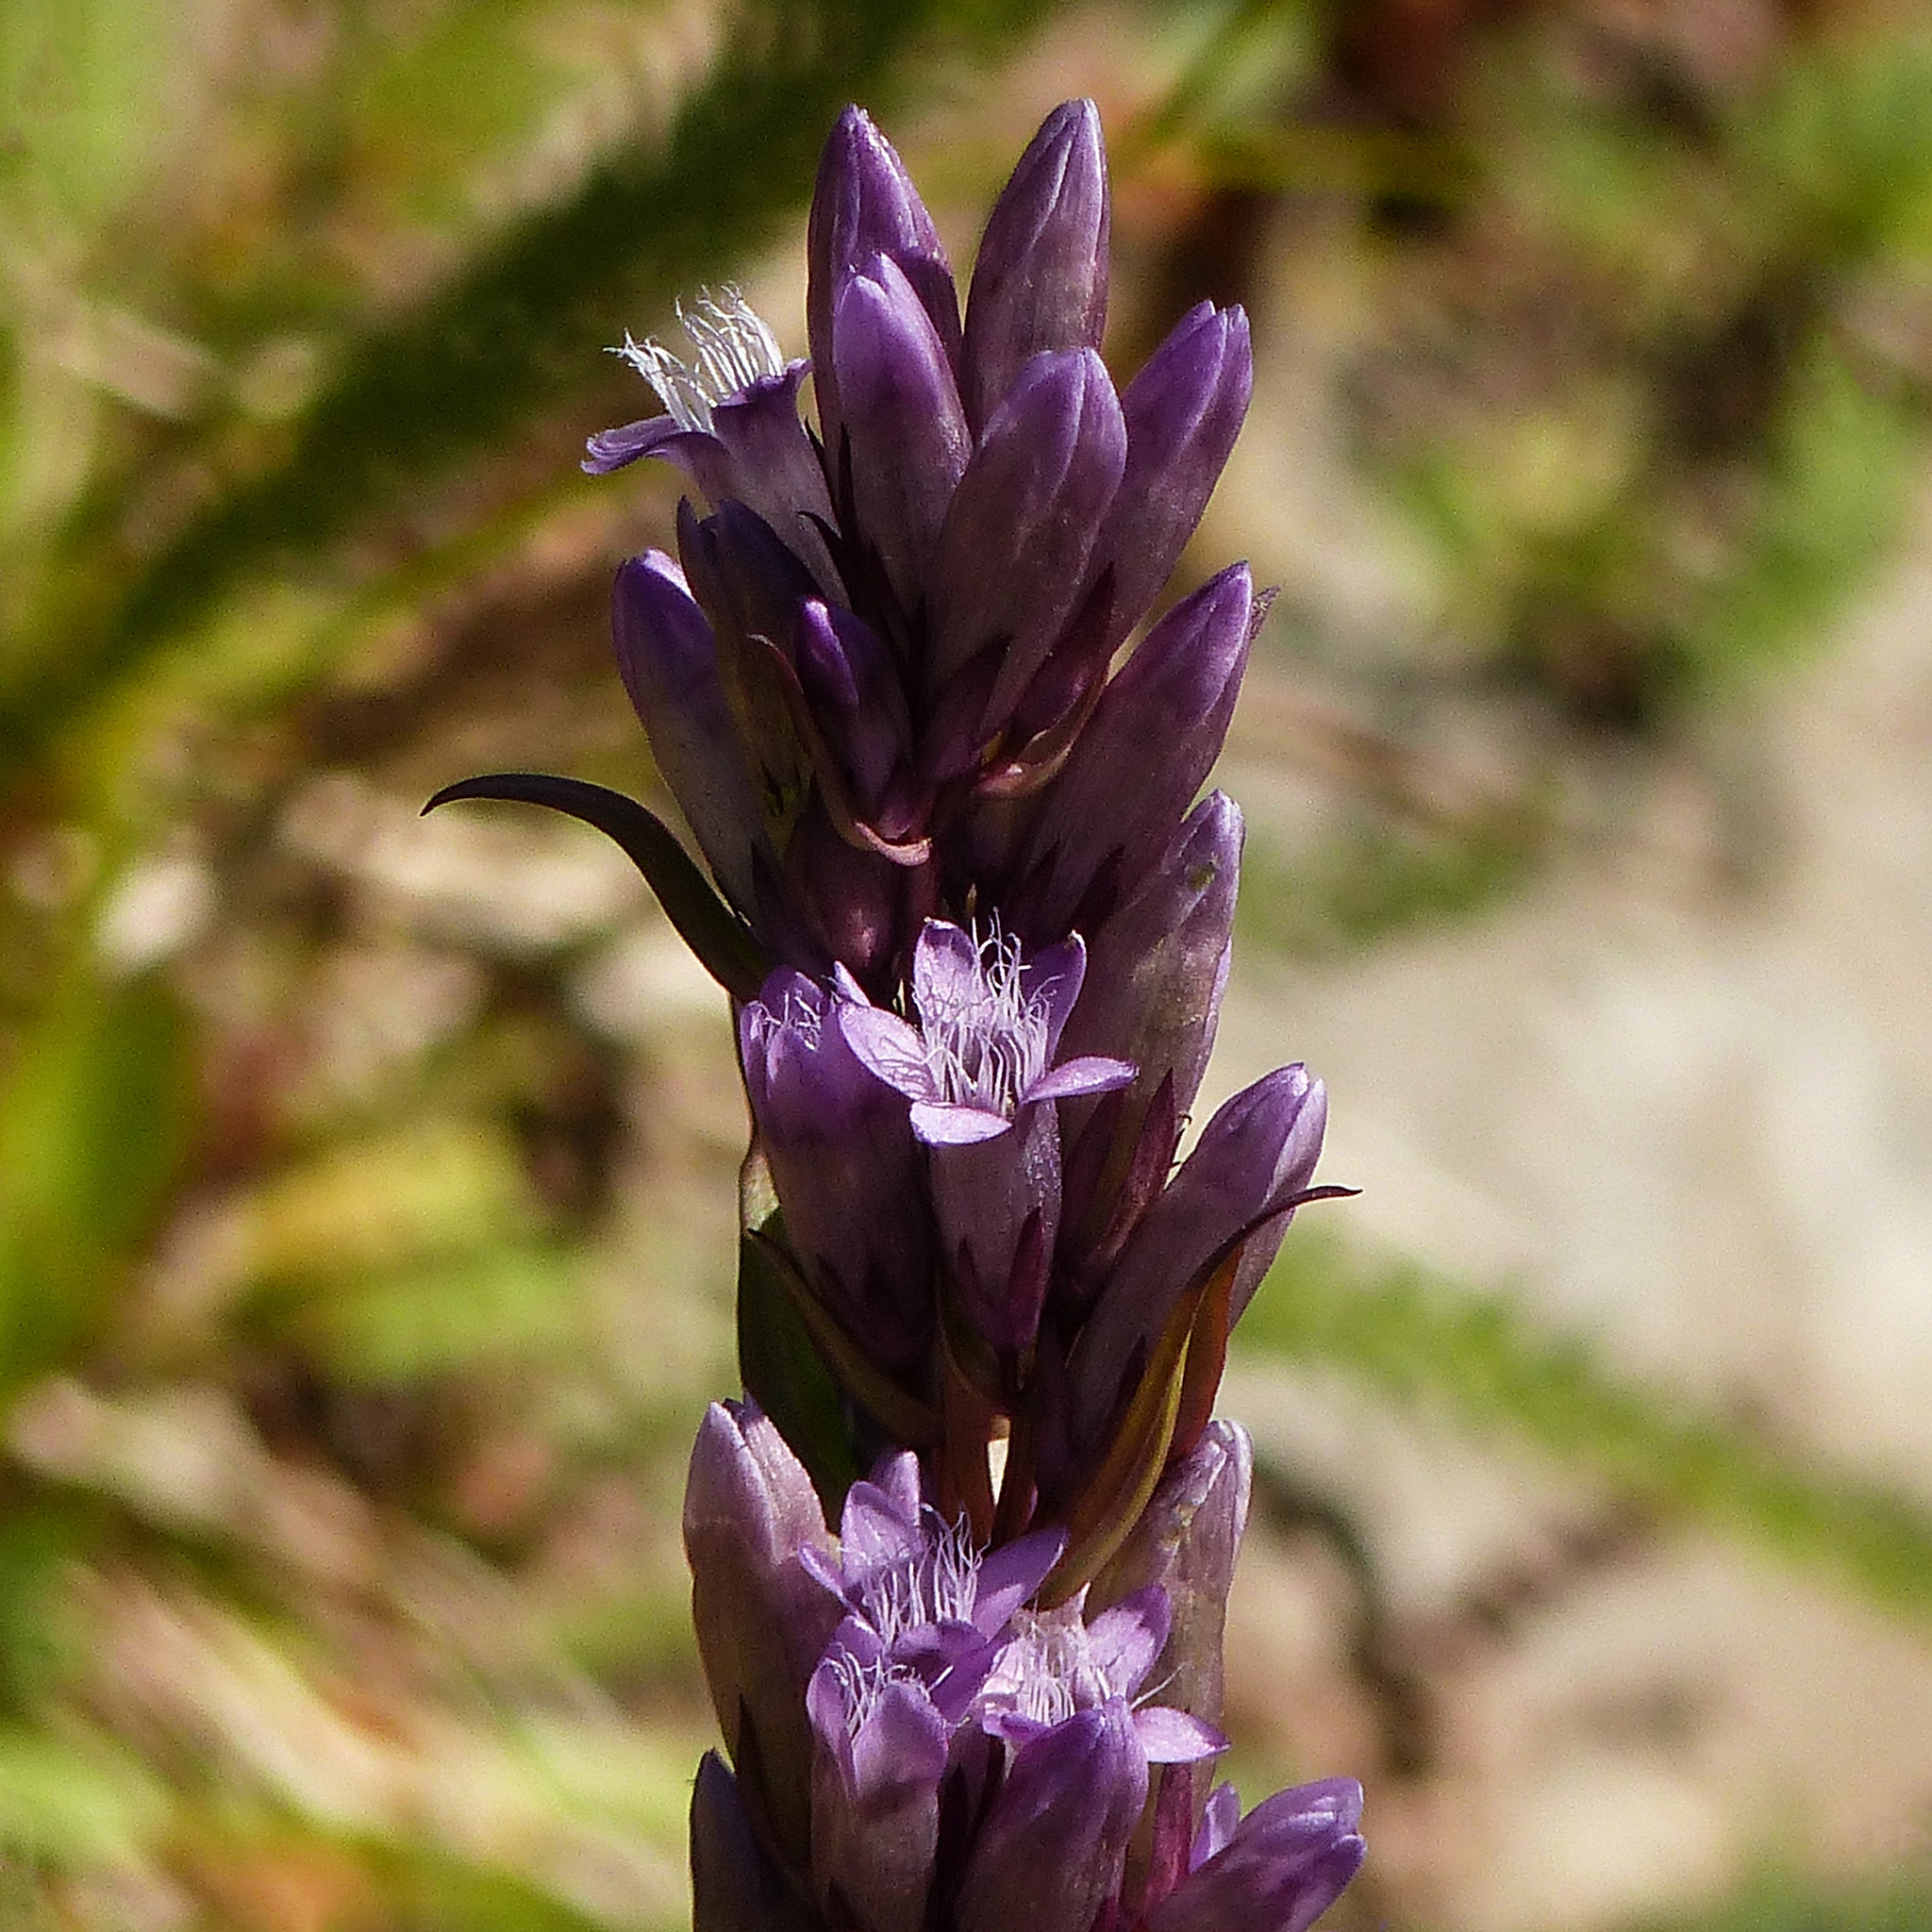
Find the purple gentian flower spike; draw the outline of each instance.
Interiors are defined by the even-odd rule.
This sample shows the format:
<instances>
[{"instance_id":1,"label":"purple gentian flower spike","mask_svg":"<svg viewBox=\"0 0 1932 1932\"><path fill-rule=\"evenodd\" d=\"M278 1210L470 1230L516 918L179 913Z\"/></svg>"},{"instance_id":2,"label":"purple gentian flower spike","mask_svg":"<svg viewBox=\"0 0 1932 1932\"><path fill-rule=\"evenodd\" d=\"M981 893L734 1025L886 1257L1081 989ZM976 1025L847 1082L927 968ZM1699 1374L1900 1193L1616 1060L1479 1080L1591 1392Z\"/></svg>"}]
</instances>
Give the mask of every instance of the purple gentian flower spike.
<instances>
[{"instance_id":1,"label":"purple gentian flower spike","mask_svg":"<svg viewBox=\"0 0 1932 1932\"><path fill-rule=\"evenodd\" d=\"M808 337L814 368L814 387L824 445L836 463L841 418L833 352L833 314L844 280L878 255L894 261L925 309L949 364L957 366L960 341L958 304L949 264L934 225L895 151L862 108L845 108L826 142L820 164L808 222Z\"/></svg>"},{"instance_id":2,"label":"purple gentian flower spike","mask_svg":"<svg viewBox=\"0 0 1932 1932\"><path fill-rule=\"evenodd\" d=\"M1366 1850L1358 1830L1362 1803L1361 1787L1353 1779L1330 1779L1277 1792L1234 1824L1239 1806L1231 1787L1223 1786L1210 1797L1191 1856L1190 1874L1147 1916L1147 1932L1219 1932L1235 1925L1246 1932L1304 1932L1335 1902L1359 1867Z\"/></svg>"},{"instance_id":3,"label":"purple gentian flower spike","mask_svg":"<svg viewBox=\"0 0 1932 1932\"><path fill-rule=\"evenodd\" d=\"M784 1214L789 1242L805 1264L808 1280L848 1332L897 1374L920 1367L931 1330L931 1244L927 1219L920 1209L916 1150L904 1109L854 1055L837 1020L837 998L793 969L780 968L740 1015L740 1044L747 1094Z\"/></svg>"},{"instance_id":4,"label":"purple gentian flower spike","mask_svg":"<svg viewBox=\"0 0 1932 1932\"><path fill-rule=\"evenodd\" d=\"M684 1541L693 1580L693 1615L700 1657L720 1724L741 1778L757 1775L758 1790L745 1789L746 1800L763 1810L770 1827L787 1857L801 1857L808 1838L811 1743L805 1707L805 1689L839 1620L838 1607L801 1559L807 1551L826 1558L832 1547L809 1477L769 1420L755 1405L711 1404L693 1450L683 1511Z\"/></svg>"},{"instance_id":5,"label":"purple gentian flower spike","mask_svg":"<svg viewBox=\"0 0 1932 1932\"><path fill-rule=\"evenodd\" d=\"M1098 347L1104 331L1108 280L1109 204L1106 159L1097 109L1091 100L1066 102L1047 118L1017 165L988 219L969 291L962 355L962 390L974 430L986 425L1028 358L1039 352Z\"/></svg>"}]
</instances>

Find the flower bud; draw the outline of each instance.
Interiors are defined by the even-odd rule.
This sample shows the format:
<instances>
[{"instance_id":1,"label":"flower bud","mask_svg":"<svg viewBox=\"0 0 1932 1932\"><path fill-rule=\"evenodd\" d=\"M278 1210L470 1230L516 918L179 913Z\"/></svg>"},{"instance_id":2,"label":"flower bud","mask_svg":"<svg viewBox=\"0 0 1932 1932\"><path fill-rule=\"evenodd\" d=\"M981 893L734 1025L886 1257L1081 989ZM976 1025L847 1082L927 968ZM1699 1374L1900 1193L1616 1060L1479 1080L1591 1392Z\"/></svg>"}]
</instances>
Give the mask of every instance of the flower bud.
<instances>
[{"instance_id":1,"label":"flower bud","mask_svg":"<svg viewBox=\"0 0 1932 1932\"><path fill-rule=\"evenodd\" d=\"M966 410L976 431L989 422L1029 358L1042 351L1098 348L1104 329L1108 282L1109 202L1105 152L1097 110L1091 101L1078 99L1056 108L1035 136L989 215L969 291L961 362Z\"/></svg>"},{"instance_id":2,"label":"flower bud","mask_svg":"<svg viewBox=\"0 0 1932 1932\"><path fill-rule=\"evenodd\" d=\"M1223 1932L1236 1926L1246 1932L1305 1932L1338 1897L1360 1866L1366 1846L1357 1830L1363 1799L1360 1786L1353 1779L1330 1779L1276 1792L1230 1827L1230 1812L1238 1808L1230 1787L1223 1787L1210 1801L1194 1851L1193 1870L1147 1918L1147 1932Z\"/></svg>"},{"instance_id":3,"label":"flower bud","mask_svg":"<svg viewBox=\"0 0 1932 1932\"><path fill-rule=\"evenodd\" d=\"M751 1404L713 1404L708 1407L694 1446L683 1511L684 1541L693 1581L693 1619L707 1683L747 1803L761 1807L778 1845L790 1858L802 1860L808 1836L812 1741L805 1704L807 1687L841 1615L839 1605L800 1559L807 1551L826 1558L833 1548L809 1477L769 1420Z\"/></svg>"},{"instance_id":4,"label":"flower bud","mask_svg":"<svg viewBox=\"0 0 1932 1932\"><path fill-rule=\"evenodd\" d=\"M895 263L925 309L948 363L957 365L961 339L958 299L944 250L930 218L895 151L862 109L848 106L825 143L815 186L808 225L808 329L823 441L828 451L838 451L841 418L833 350L833 315L844 281L879 255Z\"/></svg>"}]
</instances>

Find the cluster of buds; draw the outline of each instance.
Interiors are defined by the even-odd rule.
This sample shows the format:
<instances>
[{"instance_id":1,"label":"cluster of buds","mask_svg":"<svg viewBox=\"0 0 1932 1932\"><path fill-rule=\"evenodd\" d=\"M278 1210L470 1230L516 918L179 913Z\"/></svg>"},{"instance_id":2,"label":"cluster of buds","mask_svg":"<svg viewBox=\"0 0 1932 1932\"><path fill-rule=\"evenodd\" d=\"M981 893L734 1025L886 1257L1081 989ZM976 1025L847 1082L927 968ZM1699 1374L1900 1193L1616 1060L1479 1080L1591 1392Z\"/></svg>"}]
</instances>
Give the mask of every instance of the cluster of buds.
<instances>
[{"instance_id":1,"label":"cluster of buds","mask_svg":"<svg viewBox=\"0 0 1932 1932\"><path fill-rule=\"evenodd\" d=\"M620 672L706 868L640 803L579 780L497 774L439 795L520 798L571 811L619 840L734 1005L754 1136L742 1183L742 1286L772 1283L836 1400L813 1409L745 1367L756 1402L712 1408L695 1449L685 1519L701 1654L731 1758L701 1769L691 1824L697 1932L967 1932L1024 1923L1041 1932L1300 1931L1332 1902L1360 1862L1359 1790L1337 1780L1277 1794L1246 1815L1208 1772L1217 1754L1223 1614L1249 1496L1247 1439L1211 1414L1230 1330L1313 1186L1326 1097L1301 1066L1280 1068L1224 1104L1176 1166L1226 981L1242 820L1224 793L1195 799L1219 752L1263 604L1239 564L1146 623L1233 446L1252 381L1241 311L1197 307L1119 393L1098 354L1108 300L1108 186L1096 110L1077 101L1048 117L991 213L962 315L943 247L897 156L861 111L847 109L824 150L809 223L808 361L791 361L733 289L679 311L690 352L625 341L664 412L591 439L587 469L669 460L705 500L680 506L676 557L651 550L619 571L613 621ZM808 371L817 429L799 410Z\"/></svg>"}]
</instances>

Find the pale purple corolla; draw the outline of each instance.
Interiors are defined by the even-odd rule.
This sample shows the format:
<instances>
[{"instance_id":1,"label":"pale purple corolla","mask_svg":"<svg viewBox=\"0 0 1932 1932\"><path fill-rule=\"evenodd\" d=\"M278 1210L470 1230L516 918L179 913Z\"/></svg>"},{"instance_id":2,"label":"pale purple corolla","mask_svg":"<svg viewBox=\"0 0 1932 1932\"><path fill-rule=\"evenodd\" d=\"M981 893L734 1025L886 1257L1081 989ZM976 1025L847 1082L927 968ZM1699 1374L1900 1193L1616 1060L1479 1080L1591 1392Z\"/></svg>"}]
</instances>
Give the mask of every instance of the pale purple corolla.
<instances>
[{"instance_id":1,"label":"pale purple corolla","mask_svg":"<svg viewBox=\"0 0 1932 1932\"><path fill-rule=\"evenodd\" d=\"M1061 1206L1061 1143L1056 1102L1108 1093L1135 1078L1133 1063L1099 1054L1056 1062L1059 1042L1085 979L1085 946L1076 934L1028 958L1018 941L996 931L982 940L947 922L927 921L913 952L909 1019L857 1000L841 1013L841 1023L855 1054L883 1082L908 1100L911 1130L930 1150L930 1191L943 1255L974 1326L992 1350L1010 1356L1032 1345L1048 1289Z\"/></svg>"},{"instance_id":2,"label":"pale purple corolla","mask_svg":"<svg viewBox=\"0 0 1932 1932\"><path fill-rule=\"evenodd\" d=\"M1191 1763L1224 1751L1227 1740L1213 1725L1190 1713L1168 1707L1136 1703L1136 1695L1166 1644L1173 1616L1167 1591L1151 1583L1100 1612L1089 1623L1077 1603L1043 1612L1021 1612L978 1692L978 1719L984 1728L1015 1747L1030 1743L1081 1712L1114 1704L1124 1706L1137 1743L1148 1763Z\"/></svg>"},{"instance_id":3,"label":"pale purple corolla","mask_svg":"<svg viewBox=\"0 0 1932 1932\"><path fill-rule=\"evenodd\" d=\"M945 921L927 920L914 949L911 975L912 1022L866 1004L843 1015L844 1031L856 1055L875 1075L909 1099L912 1132L930 1147L968 1146L1006 1135L1025 1110L1046 1101L1095 1095L1127 1084L1136 1074L1133 1063L1095 1054L1055 1065L1055 1054L1084 981L1087 951L1076 934L1026 958L1018 941L996 931L982 940Z\"/></svg>"},{"instance_id":4,"label":"pale purple corolla","mask_svg":"<svg viewBox=\"0 0 1932 1932\"><path fill-rule=\"evenodd\" d=\"M991 1551L976 1548L963 1521L946 1521L926 1498L918 1457L905 1450L884 1459L871 1480L853 1484L843 1504L837 1564L818 1550L805 1554L806 1566L842 1607L846 1619L832 1647L870 1651L873 1645L891 1667L917 1674L956 1721L983 1677L1015 1614L1033 1597L1066 1546L1067 1533L1060 1526L1039 1530ZM855 1626L864 1629L865 1642L855 1644Z\"/></svg>"}]
</instances>

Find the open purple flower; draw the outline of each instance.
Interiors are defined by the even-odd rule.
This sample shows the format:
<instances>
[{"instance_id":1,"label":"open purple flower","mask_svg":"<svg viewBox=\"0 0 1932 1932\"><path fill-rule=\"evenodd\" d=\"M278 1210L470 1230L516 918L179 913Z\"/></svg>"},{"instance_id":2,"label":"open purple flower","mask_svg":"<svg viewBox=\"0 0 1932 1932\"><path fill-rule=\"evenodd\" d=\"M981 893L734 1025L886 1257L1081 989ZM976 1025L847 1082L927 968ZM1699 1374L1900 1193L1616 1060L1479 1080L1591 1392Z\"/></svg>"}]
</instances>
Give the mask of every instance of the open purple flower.
<instances>
[{"instance_id":1,"label":"open purple flower","mask_svg":"<svg viewBox=\"0 0 1932 1932\"><path fill-rule=\"evenodd\" d=\"M1085 975L1085 946L1076 934L1026 960L1017 941L998 935L978 941L956 924L929 919L914 949L911 995L918 1024L867 1005L844 1014L845 1033L860 1061L911 1101L912 1132L930 1146L970 1145L1006 1134L1024 1110L1043 1101L1102 1093L1134 1079L1133 1064L1103 1056L1087 1056L1055 1067L1053 1059Z\"/></svg>"},{"instance_id":2,"label":"open purple flower","mask_svg":"<svg viewBox=\"0 0 1932 1932\"><path fill-rule=\"evenodd\" d=\"M1210 1724L1174 1707L1135 1703L1137 1692L1167 1642L1172 1615L1166 1591L1158 1585L1148 1585L1086 1621L1077 1604L1051 1611L1021 1614L978 1693L979 1721L984 1728L1011 1744L1023 1746L1086 1710L1117 1702L1127 1707L1134 1735L1147 1762L1191 1763L1224 1751L1228 1740Z\"/></svg>"},{"instance_id":3,"label":"open purple flower","mask_svg":"<svg viewBox=\"0 0 1932 1932\"><path fill-rule=\"evenodd\" d=\"M891 1667L916 1674L955 1722L964 1714L1015 1614L1034 1596L1066 1545L1065 1529L1043 1529L991 1551L976 1550L964 1523L948 1523L924 1499L918 1457L908 1450L885 1459L871 1480L853 1484L844 1503L838 1567L815 1550L804 1556L805 1565L841 1603L848 1615L832 1648L850 1647L855 1624Z\"/></svg>"},{"instance_id":4,"label":"open purple flower","mask_svg":"<svg viewBox=\"0 0 1932 1932\"><path fill-rule=\"evenodd\" d=\"M932 1195L943 1250L973 1323L993 1350L1009 1355L1028 1347L1038 1327L1059 1224L1061 1159L1057 1100L1107 1092L1134 1079L1132 1063L1098 1055L1054 1064L1059 1041L1085 977L1085 947L1076 934L1027 959L1017 941L996 934L982 942L945 921L927 921L914 951L911 999L917 1024L859 1002L842 1010L841 1024L858 1058L910 1102L911 1131L930 1148Z\"/></svg>"}]
</instances>

